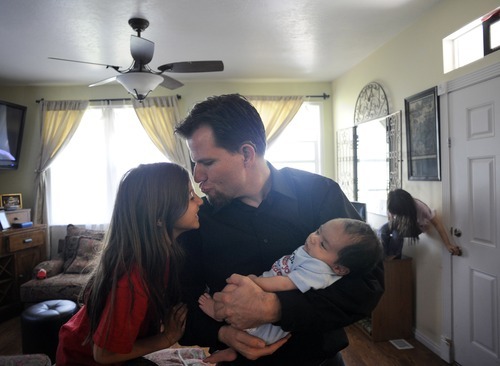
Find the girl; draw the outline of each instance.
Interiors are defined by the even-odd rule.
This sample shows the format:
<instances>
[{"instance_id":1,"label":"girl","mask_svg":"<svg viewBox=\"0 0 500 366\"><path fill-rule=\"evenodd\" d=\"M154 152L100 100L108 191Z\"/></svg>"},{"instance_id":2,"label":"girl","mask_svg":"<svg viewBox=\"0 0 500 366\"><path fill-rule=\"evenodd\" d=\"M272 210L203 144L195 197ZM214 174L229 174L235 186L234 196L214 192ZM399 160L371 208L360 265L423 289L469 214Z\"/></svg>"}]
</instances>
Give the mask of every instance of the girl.
<instances>
[{"instance_id":1,"label":"girl","mask_svg":"<svg viewBox=\"0 0 500 366\"><path fill-rule=\"evenodd\" d=\"M118 190L113 213L99 264L93 273L83 292L84 306L60 330L56 362L58 366L77 365L118 364L171 346L179 340L184 331L187 309L180 302L179 275L181 259L181 251L175 240L183 231L199 228L198 211L202 201L193 191L188 172L180 166L169 163L154 163L140 166L131 170L123 177Z\"/></svg>"},{"instance_id":2,"label":"girl","mask_svg":"<svg viewBox=\"0 0 500 366\"><path fill-rule=\"evenodd\" d=\"M402 189L396 189L389 192L387 202L387 210L389 222L382 226L380 230L380 234L386 256L393 257L397 259L401 258L401 253L403 244L403 240L406 236L413 242L418 240L420 233L428 231L431 223L436 228L449 254L461 256L461 248L451 242L443 225L440 219L436 216L435 211L430 209L425 203L420 200L413 198L410 193Z\"/></svg>"}]
</instances>

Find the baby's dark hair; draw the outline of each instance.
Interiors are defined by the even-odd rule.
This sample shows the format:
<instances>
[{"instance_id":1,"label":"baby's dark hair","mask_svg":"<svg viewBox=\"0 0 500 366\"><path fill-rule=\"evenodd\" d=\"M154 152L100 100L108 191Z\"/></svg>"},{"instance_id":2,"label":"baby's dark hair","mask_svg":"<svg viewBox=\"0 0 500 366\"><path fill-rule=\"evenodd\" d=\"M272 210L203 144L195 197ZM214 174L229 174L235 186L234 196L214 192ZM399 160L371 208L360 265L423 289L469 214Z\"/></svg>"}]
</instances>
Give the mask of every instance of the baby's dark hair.
<instances>
[{"instance_id":1,"label":"baby's dark hair","mask_svg":"<svg viewBox=\"0 0 500 366\"><path fill-rule=\"evenodd\" d=\"M360 275L370 272L383 258L383 250L379 239L376 233L369 224L359 220L351 219L343 219L344 225L344 230L351 238L350 244L341 249L338 254L338 259L336 263L348 268L349 270L349 275Z\"/></svg>"}]
</instances>

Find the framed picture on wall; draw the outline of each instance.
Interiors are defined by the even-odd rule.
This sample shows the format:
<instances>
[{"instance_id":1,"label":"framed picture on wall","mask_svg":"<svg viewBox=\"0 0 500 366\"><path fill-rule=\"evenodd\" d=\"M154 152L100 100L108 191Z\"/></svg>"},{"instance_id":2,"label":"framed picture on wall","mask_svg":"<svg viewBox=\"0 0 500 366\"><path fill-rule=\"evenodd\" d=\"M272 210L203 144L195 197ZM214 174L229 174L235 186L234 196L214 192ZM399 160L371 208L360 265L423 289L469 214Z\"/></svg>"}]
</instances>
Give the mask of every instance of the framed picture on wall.
<instances>
[{"instance_id":1,"label":"framed picture on wall","mask_svg":"<svg viewBox=\"0 0 500 366\"><path fill-rule=\"evenodd\" d=\"M14 209L21 209L22 207L22 194L20 193L15 193L11 194L1 194L0 196L1 202L1 206L3 206L5 210Z\"/></svg>"},{"instance_id":2,"label":"framed picture on wall","mask_svg":"<svg viewBox=\"0 0 500 366\"><path fill-rule=\"evenodd\" d=\"M441 180L440 163L440 134L439 111L439 103L437 93L437 87L433 87L405 99L405 107L408 165L408 180L414 180L437 181Z\"/></svg>"}]
</instances>

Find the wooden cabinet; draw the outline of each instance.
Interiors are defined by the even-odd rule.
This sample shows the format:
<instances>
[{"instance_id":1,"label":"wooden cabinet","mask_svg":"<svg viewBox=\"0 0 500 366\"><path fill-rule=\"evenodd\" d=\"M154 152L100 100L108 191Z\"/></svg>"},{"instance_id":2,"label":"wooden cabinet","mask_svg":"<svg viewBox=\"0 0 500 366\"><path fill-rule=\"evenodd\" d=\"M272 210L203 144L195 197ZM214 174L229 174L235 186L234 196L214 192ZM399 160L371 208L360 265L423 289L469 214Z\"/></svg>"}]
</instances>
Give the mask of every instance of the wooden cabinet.
<instances>
[{"instance_id":1,"label":"wooden cabinet","mask_svg":"<svg viewBox=\"0 0 500 366\"><path fill-rule=\"evenodd\" d=\"M413 320L413 283L412 258L403 258L398 260L388 260L384 261L384 269L385 291L377 306L372 313L371 319L367 319L358 323L370 336L373 341L384 341L395 339L413 338L412 326Z\"/></svg>"},{"instance_id":2,"label":"wooden cabinet","mask_svg":"<svg viewBox=\"0 0 500 366\"><path fill-rule=\"evenodd\" d=\"M30 228L10 229L0 232L0 320L7 318L21 308L19 297L19 287L24 283L31 279L33 268L40 262L46 259L46 225L36 225Z\"/></svg>"}]
</instances>

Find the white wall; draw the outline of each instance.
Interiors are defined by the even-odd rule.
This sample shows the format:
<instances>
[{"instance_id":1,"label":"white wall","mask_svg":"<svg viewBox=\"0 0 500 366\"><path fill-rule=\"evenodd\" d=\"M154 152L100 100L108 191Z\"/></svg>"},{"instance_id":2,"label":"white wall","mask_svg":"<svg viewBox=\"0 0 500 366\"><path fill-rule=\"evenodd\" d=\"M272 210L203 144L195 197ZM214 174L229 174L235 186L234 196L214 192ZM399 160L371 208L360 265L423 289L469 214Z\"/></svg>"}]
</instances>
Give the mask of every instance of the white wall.
<instances>
[{"instance_id":1,"label":"white wall","mask_svg":"<svg viewBox=\"0 0 500 366\"><path fill-rule=\"evenodd\" d=\"M407 180L406 157L406 141L404 123L404 98L447 81L500 61L500 52L488 56L484 59L448 74L443 74L442 57L442 39L465 25L499 6L499 0L443 0L419 20L347 73L332 83L333 96L332 100L335 130L352 126L356 100L359 93L366 84L375 81L383 86L389 100L389 109L391 113L399 110L403 110L403 188L430 205L437 210L439 216L442 211L442 182L420 182ZM421 235L419 244L412 246L405 246L404 254L413 257L415 275L416 297L416 307L415 324L417 336L438 353L442 326L441 267L442 246L437 232L433 231L428 235ZM441 149L448 148L443 143Z\"/></svg>"}]
</instances>

